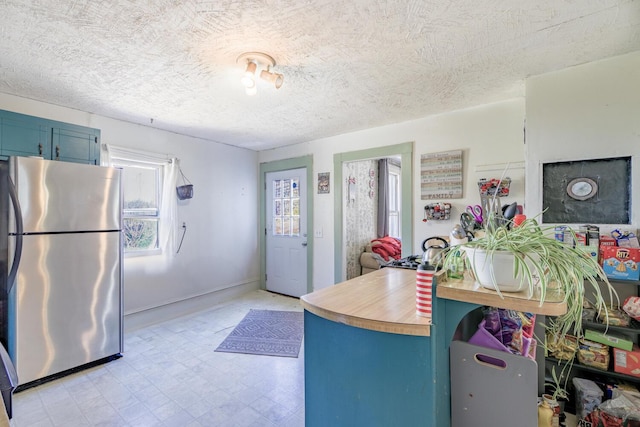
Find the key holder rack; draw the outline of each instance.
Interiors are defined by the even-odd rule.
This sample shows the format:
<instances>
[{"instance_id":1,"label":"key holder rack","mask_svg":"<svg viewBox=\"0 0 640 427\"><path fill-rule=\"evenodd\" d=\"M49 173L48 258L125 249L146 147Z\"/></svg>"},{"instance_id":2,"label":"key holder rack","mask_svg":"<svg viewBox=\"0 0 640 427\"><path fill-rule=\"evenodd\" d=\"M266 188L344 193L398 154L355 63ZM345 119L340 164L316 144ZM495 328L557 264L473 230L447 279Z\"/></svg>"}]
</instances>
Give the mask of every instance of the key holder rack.
<instances>
[{"instance_id":1,"label":"key holder rack","mask_svg":"<svg viewBox=\"0 0 640 427\"><path fill-rule=\"evenodd\" d=\"M433 203L424 206L424 215L423 222L435 220L450 220L451 205L448 203Z\"/></svg>"}]
</instances>

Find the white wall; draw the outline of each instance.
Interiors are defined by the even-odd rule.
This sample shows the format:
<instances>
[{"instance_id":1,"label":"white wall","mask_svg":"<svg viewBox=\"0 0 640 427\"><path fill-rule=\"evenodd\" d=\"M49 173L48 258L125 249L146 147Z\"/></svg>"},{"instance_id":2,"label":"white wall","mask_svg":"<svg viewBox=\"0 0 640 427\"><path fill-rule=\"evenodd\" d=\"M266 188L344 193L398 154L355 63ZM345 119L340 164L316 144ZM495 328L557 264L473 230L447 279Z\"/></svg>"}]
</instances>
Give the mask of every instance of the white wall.
<instances>
[{"instance_id":1,"label":"white wall","mask_svg":"<svg viewBox=\"0 0 640 427\"><path fill-rule=\"evenodd\" d=\"M640 199L640 99L640 51L630 54L587 64L531 78L526 83L527 144L526 151L527 183L526 190L528 211L532 214L540 211L542 207L542 183L541 164L549 162L606 158L611 157L632 156L632 207L631 212L632 224L624 227L637 229L640 219L640 210L634 208Z\"/></svg>"},{"instance_id":2,"label":"white wall","mask_svg":"<svg viewBox=\"0 0 640 427\"><path fill-rule=\"evenodd\" d=\"M420 245L425 238L435 235L447 235L468 203L480 203L476 184L478 177L477 166L513 163L522 163L524 159L523 132L524 122L524 99L514 99L508 101L402 123L351 133L258 153L260 163L313 154L314 181L318 172L331 172L331 194L314 194L314 230L323 229L323 238L314 238L314 269L313 274L314 290L334 284L334 223L333 219L334 203L333 195L335 187L333 165L334 154L414 141L414 168L412 200L414 245L413 252L417 254L421 253ZM454 210L451 221L422 223L423 206L431 201L420 200L420 154L464 149L464 199L451 200ZM520 192L509 199L524 203L524 195ZM500 165L497 171L487 172L494 175L486 178L500 177L502 170ZM514 171L515 176L522 176L522 171ZM523 182L518 185L523 189Z\"/></svg>"},{"instance_id":3,"label":"white wall","mask_svg":"<svg viewBox=\"0 0 640 427\"><path fill-rule=\"evenodd\" d=\"M129 314L163 306L170 308L162 313L163 317L178 314L179 307L164 305L202 295L210 297L191 300L193 309L202 308L202 303L212 303L218 301L213 295L229 294L228 288L245 289L258 287L259 264L258 259L257 209L258 181L257 154L252 151L176 134L31 100L0 94L0 109L101 129L101 142L158 153L175 155L180 159L182 169L194 186L194 198L178 202L178 227L185 221L187 232L180 252L146 257L124 258L125 313Z\"/></svg>"}]
</instances>

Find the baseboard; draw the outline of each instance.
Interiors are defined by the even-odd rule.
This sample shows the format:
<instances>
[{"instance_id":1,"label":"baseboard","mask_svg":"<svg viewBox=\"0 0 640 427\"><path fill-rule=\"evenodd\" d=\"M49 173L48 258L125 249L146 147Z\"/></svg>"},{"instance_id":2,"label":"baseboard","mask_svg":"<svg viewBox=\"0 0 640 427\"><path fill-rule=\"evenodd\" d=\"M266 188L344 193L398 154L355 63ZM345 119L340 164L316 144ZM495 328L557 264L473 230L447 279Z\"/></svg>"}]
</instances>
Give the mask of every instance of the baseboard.
<instances>
[{"instance_id":1,"label":"baseboard","mask_svg":"<svg viewBox=\"0 0 640 427\"><path fill-rule=\"evenodd\" d=\"M250 282L215 291L195 297L138 312L125 315L124 320L124 329L125 333L168 320L173 319L211 308L216 305L223 303L238 297L245 293L259 289L259 282Z\"/></svg>"}]
</instances>

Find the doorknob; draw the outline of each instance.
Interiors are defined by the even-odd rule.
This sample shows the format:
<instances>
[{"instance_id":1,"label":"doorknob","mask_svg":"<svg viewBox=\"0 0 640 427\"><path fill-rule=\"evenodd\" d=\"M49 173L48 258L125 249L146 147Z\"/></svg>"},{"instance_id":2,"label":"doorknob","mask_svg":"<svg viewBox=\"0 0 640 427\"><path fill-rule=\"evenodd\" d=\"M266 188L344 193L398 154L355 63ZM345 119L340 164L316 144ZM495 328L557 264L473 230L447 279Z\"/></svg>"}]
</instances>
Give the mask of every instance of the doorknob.
<instances>
[{"instance_id":1,"label":"doorknob","mask_svg":"<svg viewBox=\"0 0 640 427\"><path fill-rule=\"evenodd\" d=\"M305 241L306 242L302 242L302 246L305 247L309 244Z\"/></svg>"}]
</instances>

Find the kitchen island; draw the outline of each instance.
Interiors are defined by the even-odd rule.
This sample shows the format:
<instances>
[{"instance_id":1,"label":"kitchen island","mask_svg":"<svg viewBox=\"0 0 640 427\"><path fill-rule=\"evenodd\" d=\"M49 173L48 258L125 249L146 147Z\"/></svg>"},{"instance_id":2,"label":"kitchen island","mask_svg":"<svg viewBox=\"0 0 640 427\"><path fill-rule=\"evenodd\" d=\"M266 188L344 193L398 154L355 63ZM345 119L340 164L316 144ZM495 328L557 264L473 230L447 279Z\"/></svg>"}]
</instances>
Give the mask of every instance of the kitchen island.
<instances>
[{"instance_id":1,"label":"kitchen island","mask_svg":"<svg viewBox=\"0 0 640 427\"><path fill-rule=\"evenodd\" d=\"M493 291L476 288L471 280L456 280L443 282L441 274L434 279L433 318L417 316L415 308L416 270L384 268L379 270L309 294L301 298L305 313L305 427L326 426L421 426L448 427L450 422L449 344L460 321L468 312L484 305L489 305L549 315L558 315L567 310L561 296L548 293L544 304L540 305L535 295L530 298L525 293L511 294L503 299Z\"/></svg>"}]
</instances>

